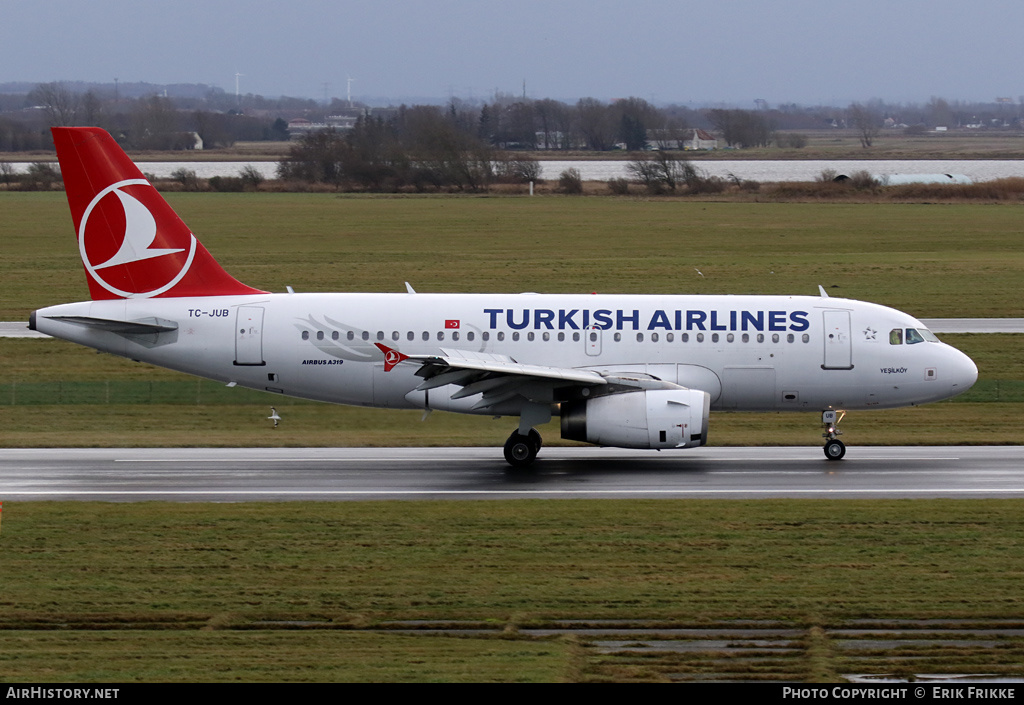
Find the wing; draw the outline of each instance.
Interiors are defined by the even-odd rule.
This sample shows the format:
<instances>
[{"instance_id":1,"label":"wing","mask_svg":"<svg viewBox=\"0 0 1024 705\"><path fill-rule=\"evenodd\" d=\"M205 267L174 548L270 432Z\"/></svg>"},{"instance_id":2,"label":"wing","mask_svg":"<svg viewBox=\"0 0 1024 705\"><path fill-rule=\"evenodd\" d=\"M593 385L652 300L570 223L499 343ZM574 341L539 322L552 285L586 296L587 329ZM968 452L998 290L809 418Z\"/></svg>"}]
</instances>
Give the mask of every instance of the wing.
<instances>
[{"instance_id":1,"label":"wing","mask_svg":"<svg viewBox=\"0 0 1024 705\"><path fill-rule=\"evenodd\" d=\"M424 379L415 390L422 391L450 385L462 387L451 395L452 400L480 395L480 400L471 408L482 411L499 406L515 405L518 396L520 402L546 404L614 393L650 389L683 389L679 386L648 375L621 375L601 373L593 370L539 365L523 364L508 356L455 349L442 348L440 355L407 355L379 343L374 344L385 354L385 369L389 371L398 364L405 363L419 365L414 374Z\"/></svg>"}]
</instances>

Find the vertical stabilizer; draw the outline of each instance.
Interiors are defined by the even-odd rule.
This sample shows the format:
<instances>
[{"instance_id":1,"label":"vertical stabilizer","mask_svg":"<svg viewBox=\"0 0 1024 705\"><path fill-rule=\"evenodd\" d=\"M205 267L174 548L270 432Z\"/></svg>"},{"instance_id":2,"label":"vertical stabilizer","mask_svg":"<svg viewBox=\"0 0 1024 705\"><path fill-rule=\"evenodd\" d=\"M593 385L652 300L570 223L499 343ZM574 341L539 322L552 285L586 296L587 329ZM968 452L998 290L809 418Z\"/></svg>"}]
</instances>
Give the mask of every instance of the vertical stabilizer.
<instances>
[{"instance_id":1,"label":"vertical stabilizer","mask_svg":"<svg viewBox=\"0 0 1024 705\"><path fill-rule=\"evenodd\" d=\"M108 133L98 128L63 127L52 130L67 196L92 299L237 295L266 293L242 284L225 272Z\"/></svg>"}]
</instances>

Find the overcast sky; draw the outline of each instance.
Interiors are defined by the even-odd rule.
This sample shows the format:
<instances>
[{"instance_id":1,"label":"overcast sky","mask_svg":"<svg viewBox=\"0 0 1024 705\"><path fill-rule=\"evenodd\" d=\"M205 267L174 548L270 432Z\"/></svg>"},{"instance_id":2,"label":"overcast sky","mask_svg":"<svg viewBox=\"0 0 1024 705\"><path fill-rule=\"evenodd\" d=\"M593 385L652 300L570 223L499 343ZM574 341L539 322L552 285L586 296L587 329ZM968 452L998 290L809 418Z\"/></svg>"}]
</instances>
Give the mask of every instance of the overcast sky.
<instances>
[{"instance_id":1,"label":"overcast sky","mask_svg":"<svg viewBox=\"0 0 1024 705\"><path fill-rule=\"evenodd\" d=\"M1024 96L1019 44L1024 25L1024 3L1019 0L705 0L632 0L623 3L604 0L366 0L359 2L336 0L173 0L3 0L0 24L0 82L69 80L212 84L234 93L237 72L242 93L323 98L325 82L331 96L345 97L347 77L352 77L353 98L444 98L488 99L497 91L527 96L571 100L589 96L605 99L636 96L658 103L701 104L723 102L750 108L757 97L775 103L842 104L878 97L893 102L926 102L932 97L986 101Z\"/></svg>"}]
</instances>

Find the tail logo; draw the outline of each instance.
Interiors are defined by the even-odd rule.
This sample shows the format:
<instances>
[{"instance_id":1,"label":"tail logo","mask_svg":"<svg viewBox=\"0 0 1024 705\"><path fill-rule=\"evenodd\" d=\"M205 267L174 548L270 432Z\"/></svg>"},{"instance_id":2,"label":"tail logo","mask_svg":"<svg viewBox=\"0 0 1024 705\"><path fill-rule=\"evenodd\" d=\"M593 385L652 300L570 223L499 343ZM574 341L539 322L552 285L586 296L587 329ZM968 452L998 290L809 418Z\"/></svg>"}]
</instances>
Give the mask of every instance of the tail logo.
<instances>
[{"instance_id":1,"label":"tail logo","mask_svg":"<svg viewBox=\"0 0 1024 705\"><path fill-rule=\"evenodd\" d=\"M161 244L186 244L167 241L188 231L180 222L182 233L160 232L150 206L162 203L162 198L145 179L127 179L108 186L96 194L83 213L78 234L81 257L87 271L101 287L120 297L146 298L158 295L171 289L187 274L196 253L197 240L190 232L188 247L153 246L159 235ZM118 244L115 232L123 221L124 233ZM95 216L93 227L89 226L91 216ZM133 187L129 194L124 187ZM117 198L108 198L112 194Z\"/></svg>"}]
</instances>

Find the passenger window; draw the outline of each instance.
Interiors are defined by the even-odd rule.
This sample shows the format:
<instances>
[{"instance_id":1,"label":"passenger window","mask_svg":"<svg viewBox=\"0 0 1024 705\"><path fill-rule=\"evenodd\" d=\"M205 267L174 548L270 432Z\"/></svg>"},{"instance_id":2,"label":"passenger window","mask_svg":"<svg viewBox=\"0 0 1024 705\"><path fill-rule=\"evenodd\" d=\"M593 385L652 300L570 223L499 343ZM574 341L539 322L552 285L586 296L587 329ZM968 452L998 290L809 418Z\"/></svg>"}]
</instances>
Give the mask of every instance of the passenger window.
<instances>
[{"instance_id":1,"label":"passenger window","mask_svg":"<svg viewBox=\"0 0 1024 705\"><path fill-rule=\"evenodd\" d=\"M393 331L392 335L392 339L393 341L397 341L400 339L400 335L398 331Z\"/></svg>"},{"instance_id":2,"label":"passenger window","mask_svg":"<svg viewBox=\"0 0 1024 705\"><path fill-rule=\"evenodd\" d=\"M559 332L557 336L558 341L560 342L564 342L565 338L565 336L564 332Z\"/></svg>"},{"instance_id":3,"label":"passenger window","mask_svg":"<svg viewBox=\"0 0 1024 705\"><path fill-rule=\"evenodd\" d=\"M407 335L407 340L409 341L413 341L415 337L415 336L414 332L408 330Z\"/></svg>"},{"instance_id":4,"label":"passenger window","mask_svg":"<svg viewBox=\"0 0 1024 705\"><path fill-rule=\"evenodd\" d=\"M347 334L347 340L351 341L354 340L355 335L353 331L348 331Z\"/></svg>"},{"instance_id":5,"label":"passenger window","mask_svg":"<svg viewBox=\"0 0 1024 705\"><path fill-rule=\"evenodd\" d=\"M459 340L459 333L460 332L456 331L452 333L452 340L455 341Z\"/></svg>"},{"instance_id":6,"label":"passenger window","mask_svg":"<svg viewBox=\"0 0 1024 705\"><path fill-rule=\"evenodd\" d=\"M670 332L666 334L666 342L670 343L674 341L674 334Z\"/></svg>"},{"instance_id":7,"label":"passenger window","mask_svg":"<svg viewBox=\"0 0 1024 705\"><path fill-rule=\"evenodd\" d=\"M336 341L339 340L340 335L338 331L333 331L331 336L332 340Z\"/></svg>"},{"instance_id":8,"label":"passenger window","mask_svg":"<svg viewBox=\"0 0 1024 705\"><path fill-rule=\"evenodd\" d=\"M301 338L302 336L302 340L309 340L310 334L309 336L309 331L302 331Z\"/></svg>"},{"instance_id":9,"label":"passenger window","mask_svg":"<svg viewBox=\"0 0 1024 705\"><path fill-rule=\"evenodd\" d=\"M636 338L637 342L643 342L644 338L644 334L642 333L637 333Z\"/></svg>"},{"instance_id":10,"label":"passenger window","mask_svg":"<svg viewBox=\"0 0 1024 705\"><path fill-rule=\"evenodd\" d=\"M321 341L324 340L324 332L322 331L317 331L316 337L318 338L316 339Z\"/></svg>"},{"instance_id":11,"label":"passenger window","mask_svg":"<svg viewBox=\"0 0 1024 705\"><path fill-rule=\"evenodd\" d=\"M658 333L652 333L651 336L651 342L657 342L659 341L659 337Z\"/></svg>"},{"instance_id":12,"label":"passenger window","mask_svg":"<svg viewBox=\"0 0 1024 705\"><path fill-rule=\"evenodd\" d=\"M363 331L361 335L362 339L362 340L366 341L369 340L369 332L367 331Z\"/></svg>"},{"instance_id":13,"label":"passenger window","mask_svg":"<svg viewBox=\"0 0 1024 705\"><path fill-rule=\"evenodd\" d=\"M437 340L439 341L443 341L445 336L443 331L439 331L437 334Z\"/></svg>"},{"instance_id":14,"label":"passenger window","mask_svg":"<svg viewBox=\"0 0 1024 705\"><path fill-rule=\"evenodd\" d=\"M467 340L469 341L473 341L475 336L474 337L474 332L470 331L471 332L467 332Z\"/></svg>"},{"instance_id":15,"label":"passenger window","mask_svg":"<svg viewBox=\"0 0 1024 705\"><path fill-rule=\"evenodd\" d=\"M903 342L902 329L896 328L898 329L893 329L890 333L889 341L891 345L901 345Z\"/></svg>"},{"instance_id":16,"label":"passenger window","mask_svg":"<svg viewBox=\"0 0 1024 705\"><path fill-rule=\"evenodd\" d=\"M720 337L718 333L713 333L712 336L712 342L714 343L718 343L719 341L719 337Z\"/></svg>"},{"instance_id":17,"label":"passenger window","mask_svg":"<svg viewBox=\"0 0 1024 705\"><path fill-rule=\"evenodd\" d=\"M422 337L423 341L429 341L430 336L428 331L423 331L422 333Z\"/></svg>"},{"instance_id":18,"label":"passenger window","mask_svg":"<svg viewBox=\"0 0 1024 705\"><path fill-rule=\"evenodd\" d=\"M512 336L512 340L515 341L519 341L520 337L520 333L517 331L518 332L513 332Z\"/></svg>"},{"instance_id":19,"label":"passenger window","mask_svg":"<svg viewBox=\"0 0 1024 705\"><path fill-rule=\"evenodd\" d=\"M505 337L505 333L503 331L499 331L497 334L497 340L500 341L504 341Z\"/></svg>"}]
</instances>

